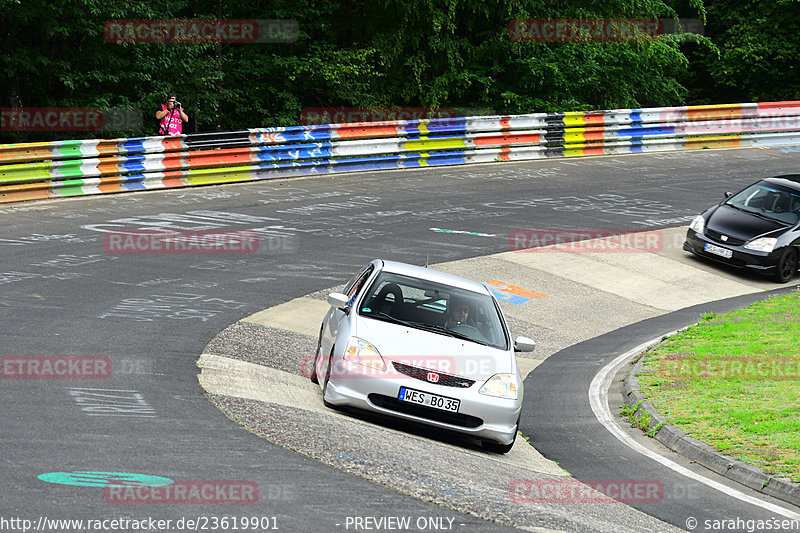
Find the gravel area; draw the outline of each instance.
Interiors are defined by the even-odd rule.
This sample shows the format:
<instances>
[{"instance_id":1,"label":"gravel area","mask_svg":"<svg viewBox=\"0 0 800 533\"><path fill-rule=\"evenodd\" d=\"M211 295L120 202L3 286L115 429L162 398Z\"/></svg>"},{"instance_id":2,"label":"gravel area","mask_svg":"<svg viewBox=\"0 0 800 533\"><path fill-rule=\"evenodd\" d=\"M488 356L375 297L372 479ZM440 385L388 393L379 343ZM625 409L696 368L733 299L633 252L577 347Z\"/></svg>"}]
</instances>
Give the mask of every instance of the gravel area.
<instances>
[{"instance_id":1,"label":"gravel area","mask_svg":"<svg viewBox=\"0 0 800 533\"><path fill-rule=\"evenodd\" d=\"M446 442L437 442L357 417L323 416L299 409L292 409L268 403L218 395L209 395L210 400L229 416L260 436L331 466L418 498L504 525L515 527L538 528L569 532L608 532L633 531L641 533L679 530L619 503L557 505L514 503L509 496L509 485L514 479L557 480L565 479L518 467L510 467L503 459L484 454L470 453Z\"/></svg>"},{"instance_id":2,"label":"gravel area","mask_svg":"<svg viewBox=\"0 0 800 533\"><path fill-rule=\"evenodd\" d=\"M281 329L268 327L252 323L240 321L230 326L218 334L206 347L204 352L215 354L248 362L262 365L294 374L302 375L301 362L314 355L317 340L309 336Z\"/></svg>"}]
</instances>

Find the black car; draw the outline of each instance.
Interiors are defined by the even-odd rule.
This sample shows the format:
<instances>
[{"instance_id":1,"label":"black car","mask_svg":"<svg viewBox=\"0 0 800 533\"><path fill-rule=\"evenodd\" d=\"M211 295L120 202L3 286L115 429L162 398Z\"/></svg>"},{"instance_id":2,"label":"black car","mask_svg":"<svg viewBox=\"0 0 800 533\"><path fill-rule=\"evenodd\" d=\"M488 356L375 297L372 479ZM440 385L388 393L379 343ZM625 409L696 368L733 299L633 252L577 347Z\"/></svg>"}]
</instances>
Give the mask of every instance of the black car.
<instances>
[{"instance_id":1,"label":"black car","mask_svg":"<svg viewBox=\"0 0 800 533\"><path fill-rule=\"evenodd\" d=\"M727 193L724 201L694 218L689 228L683 249L699 256L736 267L749 269L773 276L776 281L783 283L788 282L797 272L800 249L800 174L772 177L761 180L735 194Z\"/></svg>"}]
</instances>

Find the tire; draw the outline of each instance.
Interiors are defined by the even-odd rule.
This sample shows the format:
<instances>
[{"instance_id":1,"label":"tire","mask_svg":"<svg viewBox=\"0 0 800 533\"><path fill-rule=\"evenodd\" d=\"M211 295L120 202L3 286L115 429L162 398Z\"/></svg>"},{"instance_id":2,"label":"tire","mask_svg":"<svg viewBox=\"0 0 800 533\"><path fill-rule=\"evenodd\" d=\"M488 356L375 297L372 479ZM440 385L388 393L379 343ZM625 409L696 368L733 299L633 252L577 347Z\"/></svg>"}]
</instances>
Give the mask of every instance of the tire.
<instances>
[{"instance_id":1,"label":"tire","mask_svg":"<svg viewBox=\"0 0 800 533\"><path fill-rule=\"evenodd\" d=\"M324 330L325 326L325 322L323 321L322 326L321 324L313 365L310 375L310 379L314 384L319 384L319 378L317 374L317 361L320 355L321 351L321 347Z\"/></svg>"},{"instance_id":2,"label":"tire","mask_svg":"<svg viewBox=\"0 0 800 533\"><path fill-rule=\"evenodd\" d=\"M336 406L327 401L325 398L330 379L331 370L332 364L332 360L335 348L334 345L328 358L328 363L325 371L323 388L322 389L322 397L324 405L328 408L336 409Z\"/></svg>"},{"instance_id":3,"label":"tire","mask_svg":"<svg viewBox=\"0 0 800 533\"><path fill-rule=\"evenodd\" d=\"M515 443L519 428L519 420L518 418L515 428L513 440L510 444L501 444L494 441L482 441L482 447L487 451L494 453L501 454L505 454L511 451Z\"/></svg>"},{"instance_id":4,"label":"tire","mask_svg":"<svg viewBox=\"0 0 800 533\"><path fill-rule=\"evenodd\" d=\"M506 445L502 444L492 441L483 441L482 446L485 450L494 453L501 454L505 454L509 452L513 448L514 442Z\"/></svg>"},{"instance_id":5,"label":"tire","mask_svg":"<svg viewBox=\"0 0 800 533\"><path fill-rule=\"evenodd\" d=\"M788 247L781 255L780 259L776 267L774 278L778 283L787 283L793 278L798 268L798 254L796 249L792 247Z\"/></svg>"},{"instance_id":6,"label":"tire","mask_svg":"<svg viewBox=\"0 0 800 533\"><path fill-rule=\"evenodd\" d=\"M317 361L320 354L322 338L321 339L321 335L316 349L314 359L312 367L310 374L310 381L316 384L319 384L319 381L317 373Z\"/></svg>"}]
</instances>

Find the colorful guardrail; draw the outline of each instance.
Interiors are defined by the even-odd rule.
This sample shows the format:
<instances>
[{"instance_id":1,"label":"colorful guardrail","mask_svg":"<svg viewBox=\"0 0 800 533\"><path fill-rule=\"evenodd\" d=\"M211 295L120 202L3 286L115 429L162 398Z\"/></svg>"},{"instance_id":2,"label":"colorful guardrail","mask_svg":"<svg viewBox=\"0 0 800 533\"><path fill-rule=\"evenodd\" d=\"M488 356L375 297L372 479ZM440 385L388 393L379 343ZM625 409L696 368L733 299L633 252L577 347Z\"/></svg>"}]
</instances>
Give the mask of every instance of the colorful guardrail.
<instances>
[{"instance_id":1,"label":"colorful guardrail","mask_svg":"<svg viewBox=\"0 0 800 533\"><path fill-rule=\"evenodd\" d=\"M49 198L167 188L330 173L581 156L735 147L755 147L800 144L800 101L755 103L498 116L487 116L249 129L242 131L163 137L82 140L0 145L0 203Z\"/></svg>"}]
</instances>

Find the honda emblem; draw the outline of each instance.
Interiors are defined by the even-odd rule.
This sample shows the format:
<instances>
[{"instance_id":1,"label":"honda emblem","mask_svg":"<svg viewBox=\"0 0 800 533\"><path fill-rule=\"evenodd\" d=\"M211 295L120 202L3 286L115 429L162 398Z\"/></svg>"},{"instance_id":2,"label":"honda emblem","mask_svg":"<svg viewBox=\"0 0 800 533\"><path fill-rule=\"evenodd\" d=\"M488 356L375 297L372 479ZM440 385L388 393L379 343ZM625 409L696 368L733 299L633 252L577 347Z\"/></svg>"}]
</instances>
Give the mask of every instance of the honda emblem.
<instances>
[{"instance_id":1,"label":"honda emblem","mask_svg":"<svg viewBox=\"0 0 800 533\"><path fill-rule=\"evenodd\" d=\"M439 374L434 373L430 371L427 375L427 379L429 382L436 383L439 381Z\"/></svg>"}]
</instances>

